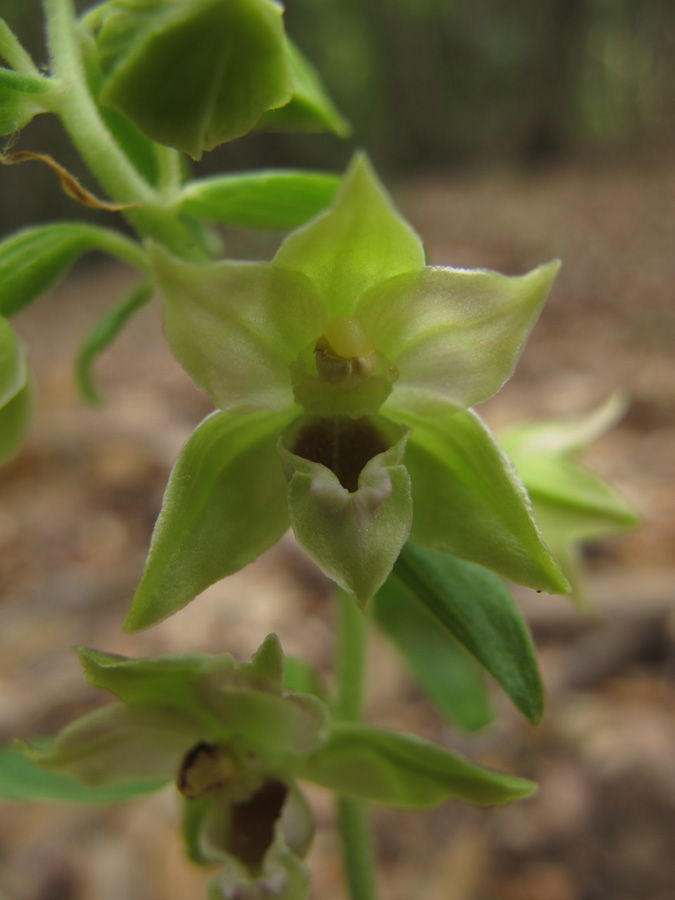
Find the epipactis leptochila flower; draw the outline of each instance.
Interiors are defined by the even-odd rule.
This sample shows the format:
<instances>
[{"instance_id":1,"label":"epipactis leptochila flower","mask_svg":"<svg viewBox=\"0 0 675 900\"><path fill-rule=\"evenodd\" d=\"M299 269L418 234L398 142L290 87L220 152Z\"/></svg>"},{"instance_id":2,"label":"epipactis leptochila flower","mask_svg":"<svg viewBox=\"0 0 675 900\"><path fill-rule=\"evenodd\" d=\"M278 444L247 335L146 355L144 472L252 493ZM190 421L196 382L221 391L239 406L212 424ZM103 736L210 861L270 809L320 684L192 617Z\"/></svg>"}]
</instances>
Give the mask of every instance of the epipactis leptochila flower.
<instances>
[{"instance_id":1,"label":"epipactis leptochila flower","mask_svg":"<svg viewBox=\"0 0 675 900\"><path fill-rule=\"evenodd\" d=\"M219 409L200 424L183 449L171 475L143 578L125 627L130 630L146 628L178 610L209 585L247 565L278 540L290 525L299 543L327 574L364 606L383 583L406 539L485 566L516 582L556 593L569 588L536 528L526 492L507 457L471 406L493 395L509 377L559 268L552 262L518 278L487 271L426 266L421 240L400 216L365 158L357 155L331 208L287 237L271 262L187 263L156 247L151 250L155 275L164 299L166 333L171 349L198 386L208 392Z\"/></svg>"}]
</instances>

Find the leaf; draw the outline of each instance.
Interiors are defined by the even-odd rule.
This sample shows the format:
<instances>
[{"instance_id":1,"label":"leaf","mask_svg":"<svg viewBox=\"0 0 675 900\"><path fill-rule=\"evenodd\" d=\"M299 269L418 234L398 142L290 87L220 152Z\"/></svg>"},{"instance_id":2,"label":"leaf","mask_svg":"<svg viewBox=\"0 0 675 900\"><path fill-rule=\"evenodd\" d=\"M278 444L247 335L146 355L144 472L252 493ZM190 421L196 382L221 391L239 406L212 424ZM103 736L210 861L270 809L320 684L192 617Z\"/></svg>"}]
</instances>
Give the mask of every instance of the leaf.
<instances>
[{"instance_id":1,"label":"leaf","mask_svg":"<svg viewBox=\"0 0 675 900\"><path fill-rule=\"evenodd\" d=\"M327 207L333 199L339 183L339 177L334 174L296 170L269 169L251 173L219 176L188 182L181 193L180 212L202 219L219 222L233 227L284 230L289 230L304 224Z\"/></svg>"},{"instance_id":2,"label":"leaf","mask_svg":"<svg viewBox=\"0 0 675 900\"><path fill-rule=\"evenodd\" d=\"M398 580L424 606L440 628L446 628L480 662L502 687L518 709L535 725L541 720L544 705L543 690L532 640L523 617L510 594L500 579L490 571L471 563L408 544L402 551L395 565L392 577Z\"/></svg>"},{"instance_id":3,"label":"leaf","mask_svg":"<svg viewBox=\"0 0 675 900\"><path fill-rule=\"evenodd\" d=\"M331 131L339 137L348 137L352 128L333 103L316 69L293 42L286 39L286 51L293 78L293 94L289 103L282 107L266 111L258 122L255 130L266 130L277 131L296 130L313 132L320 131Z\"/></svg>"},{"instance_id":4,"label":"leaf","mask_svg":"<svg viewBox=\"0 0 675 900\"><path fill-rule=\"evenodd\" d=\"M77 259L86 253L96 249L104 250L142 269L147 265L144 251L137 245L113 230L77 223L59 223L21 230L0 243L0 313L7 316L13 315L51 289L67 272Z\"/></svg>"},{"instance_id":5,"label":"leaf","mask_svg":"<svg viewBox=\"0 0 675 900\"><path fill-rule=\"evenodd\" d=\"M285 656L285 663L284 690L313 695L324 701L328 698L318 673L310 664L300 657L292 656Z\"/></svg>"},{"instance_id":6,"label":"leaf","mask_svg":"<svg viewBox=\"0 0 675 900\"><path fill-rule=\"evenodd\" d=\"M202 422L185 444L172 471L154 532L146 567L125 626L126 631L137 631L155 624L182 608L209 585L242 568L279 540L289 525L285 481L276 449L277 437L293 414L292 410L281 413L228 414L216 412Z\"/></svg>"},{"instance_id":7,"label":"leaf","mask_svg":"<svg viewBox=\"0 0 675 900\"><path fill-rule=\"evenodd\" d=\"M84 399L93 405L100 405L103 399L95 383L92 371L94 361L114 340L132 316L147 304L153 296L153 284L149 281L145 281L133 289L128 296L104 315L97 323L81 347L76 360L76 379Z\"/></svg>"},{"instance_id":8,"label":"leaf","mask_svg":"<svg viewBox=\"0 0 675 900\"><path fill-rule=\"evenodd\" d=\"M374 599L371 607L376 622L395 645L410 667L419 684L441 713L466 731L475 731L487 725L494 716L484 683L482 671L477 663L457 641L394 576L387 580Z\"/></svg>"},{"instance_id":9,"label":"leaf","mask_svg":"<svg viewBox=\"0 0 675 900\"><path fill-rule=\"evenodd\" d=\"M27 802L46 802L50 801L76 803L94 803L107 804L135 799L144 795L155 792L165 786L166 781L162 779L146 779L134 781L112 787L100 788L87 787L69 776L43 769L27 758L18 745L8 745L0 749L0 795L4 800ZM36 741L35 743L43 747L48 747L48 741Z\"/></svg>"},{"instance_id":10,"label":"leaf","mask_svg":"<svg viewBox=\"0 0 675 900\"><path fill-rule=\"evenodd\" d=\"M449 750L411 735L388 731L359 724L341 724L333 726L329 735L320 748L300 762L296 770L297 776L336 791L374 802L400 807L421 809L436 806L452 798L480 805L498 804L529 796L536 788L532 782L475 764Z\"/></svg>"},{"instance_id":11,"label":"leaf","mask_svg":"<svg viewBox=\"0 0 675 900\"><path fill-rule=\"evenodd\" d=\"M40 96L52 90L54 86L48 79L19 73L0 66L0 134L12 134L20 130L27 125L36 114L45 112L47 108Z\"/></svg>"}]
</instances>

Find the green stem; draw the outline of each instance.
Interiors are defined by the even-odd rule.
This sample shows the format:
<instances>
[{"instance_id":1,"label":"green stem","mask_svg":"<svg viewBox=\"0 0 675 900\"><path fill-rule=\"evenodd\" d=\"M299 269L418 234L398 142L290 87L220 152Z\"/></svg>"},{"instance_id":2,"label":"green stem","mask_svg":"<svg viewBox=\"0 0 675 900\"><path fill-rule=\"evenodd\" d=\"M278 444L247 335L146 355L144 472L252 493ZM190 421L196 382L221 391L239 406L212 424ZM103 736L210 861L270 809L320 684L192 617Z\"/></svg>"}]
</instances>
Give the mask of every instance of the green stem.
<instances>
[{"instance_id":1,"label":"green stem","mask_svg":"<svg viewBox=\"0 0 675 900\"><path fill-rule=\"evenodd\" d=\"M14 70L22 74L36 77L40 77L40 72L34 64L30 56L13 33L4 20L0 19L0 56L4 58Z\"/></svg>"},{"instance_id":2,"label":"green stem","mask_svg":"<svg viewBox=\"0 0 675 900\"><path fill-rule=\"evenodd\" d=\"M44 0L48 41L52 62L52 75L62 81L57 111L70 137L88 166L112 199L121 204L138 204L140 208L126 211L125 216L143 237L151 237L165 244L176 253L185 257L204 257L190 232L171 211L162 207L162 200L154 189L139 173L117 143L102 119L88 86L77 33L75 14L72 0Z\"/></svg>"},{"instance_id":3,"label":"green stem","mask_svg":"<svg viewBox=\"0 0 675 900\"><path fill-rule=\"evenodd\" d=\"M337 663L338 696L334 711L335 718L340 721L358 721L362 718L367 642L367 619L349 595L340 591L338 652ZM342 844L344 865L351 900L376 900L375 859L368 810L362 801L351 797L340 796L338 800L338 823Z\"/></svg>"}]
</instances>

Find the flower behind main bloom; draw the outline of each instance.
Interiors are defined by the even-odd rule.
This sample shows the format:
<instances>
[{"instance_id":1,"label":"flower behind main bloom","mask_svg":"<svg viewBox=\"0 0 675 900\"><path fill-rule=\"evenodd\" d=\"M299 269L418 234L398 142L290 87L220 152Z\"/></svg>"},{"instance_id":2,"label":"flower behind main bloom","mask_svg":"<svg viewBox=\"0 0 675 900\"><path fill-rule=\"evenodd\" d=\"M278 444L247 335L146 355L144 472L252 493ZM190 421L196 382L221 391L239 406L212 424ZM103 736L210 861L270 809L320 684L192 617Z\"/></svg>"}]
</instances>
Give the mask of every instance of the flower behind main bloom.
<instances>
[{"instance_id":1,"label":"flower behind main bloom","mask_svg":"<svg viewBox=\"0 0 675 900\"><path fill-rule=\"evenodd\" d=\"M568 585L539 535L525 490L491 433L470 407L494 394L509 377L559 268L555 261L518 278L487 271L426 266L420 239L398 213L364 157L356 156L330 209L285 239L272 262L188 263L153 247L153 265L165 305L166 334L173 353L199 387L209 392L219 410L203 421L185 445L171 475L143 578L125 626L131 631L147 627L178 610L209 585L245 566L278 540L290 524L299 543L326 573L364 606L383 583L408 536L418 543L483 565L521 584L562 593Z\"/></svg>"}]
</instances>

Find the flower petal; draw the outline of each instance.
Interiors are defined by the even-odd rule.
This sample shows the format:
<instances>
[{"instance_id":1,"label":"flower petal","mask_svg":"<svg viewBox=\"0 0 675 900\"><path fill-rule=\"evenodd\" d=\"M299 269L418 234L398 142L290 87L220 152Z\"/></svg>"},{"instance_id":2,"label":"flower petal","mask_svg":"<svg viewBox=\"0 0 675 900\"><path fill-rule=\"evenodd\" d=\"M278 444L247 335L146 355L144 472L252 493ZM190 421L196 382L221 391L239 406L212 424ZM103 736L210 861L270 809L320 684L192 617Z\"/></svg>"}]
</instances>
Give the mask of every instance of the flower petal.
<instances>
[{"instance_id":1,"label":"flower petal","mask_svg":"<svg viewBox=\"0 0 675 900\"><path fill-rule=\"evenodd\" d=\"M424 252L420 239L395 209L392 202L364 155L356 155L344 177L343 184L330 209L286 238L275 256L273 264L304 272L316 283L332 316L349 316L363 292L374 284L402 273L418 271L425 265Z\"/></svg>"},{"instance_id":2,"label":"flower petal","mask_svg":"<svg viewBox=\"0 0 675 900\"><path fill-rule=\"evenodd\" d=\"M290 480L288 493L291 522L298 543L332 580L353 595L360 607L364 607L385 580L409 534L412 514L409 476L402 462L407 436L399 433L398 440L388 449L370 459L359 473L357 490L350 492L328 467L290 452L282 446L280 450Z\"/></svg>"},{"instance_id":3,"label":"flower petal","mask_svg":"<svg viewBox=\"0 0 675 900\"><path fill-rule=\"evenodd\" d=\"M390 416L413 429L406 454L406 466L411 476L414 516L410 539L422 545L484 566L519 584L556 593L567 593L569 586L544 543L532 515L529 498L512 465L487 427L472 410L443 414L430 419L398 410Z\"/></svg>"},{"instance_id":4,"label":"flower petal","mask_svg":"<svg viewBox=\"0 0 675 900\"><path fill-rule=\"evenodd\" d=\"M80 717L62 730L47 751L24 746L24 751L37 765L73 776L90 786L103 786L147 777L172 779L176 776L182 757L201 736L193 718L154 707L129 707L115 703Z\"/></svg>"},{"instance_id":5,"label":"flower petal","mask_svg":"<svg viewBox=\"0 0 675 900\"><path fill-rule=\"evenodd\" d=\"M166 334L173 353L198 386L208 392L220 409L282 409L293 402L289 366L306 347L321 335L326 318L315 288L306 276L265 262L225 262L197 264L175 258L156 245L151 248L153 269L164 298Z\"/></svg>"},{"instance_id":6,"label":"flower petal","mask_svg":"<svg viewBox=\"0 0 675 900\"><path fill-rule=\"evenodd\" d=\"M292 409L281 413L262 412L234 415L216 412L201 423L184 446L172 471L154 533L145 570L124 628L129 631L141 630L155 624L180 609L208 586L242 568L279 540L289 525L286 498L286 485L275 448L277 437L295 413Z\"/></svg>"},{"instance_id":7,"label":"flower petal","mask_svg":"<svg viewBox=\"0 0 675 900\"><path fill-rule=\"evenodd\" d=\"M555 260L521 277L508 277L495 272L446 268L428 268L424 271L400 275L374 287L362 299L355 313L361 325L380 351L398 370L400 377L386 405L412 409L417 412L432 411L440 404L466 408L493 395L511 375L523 346L545 300L560 265Z\"/></svg>"}]
</instances>

